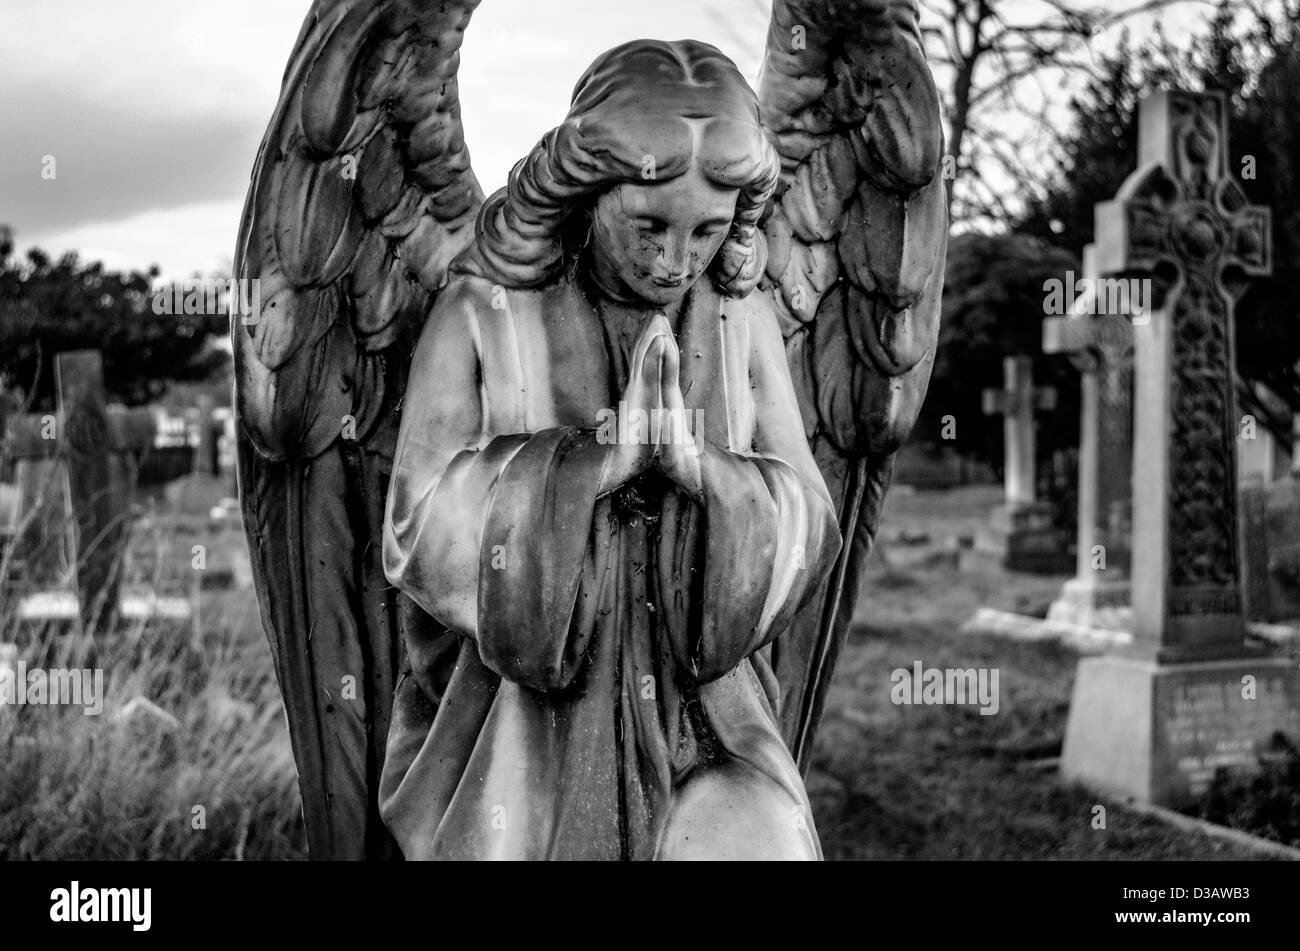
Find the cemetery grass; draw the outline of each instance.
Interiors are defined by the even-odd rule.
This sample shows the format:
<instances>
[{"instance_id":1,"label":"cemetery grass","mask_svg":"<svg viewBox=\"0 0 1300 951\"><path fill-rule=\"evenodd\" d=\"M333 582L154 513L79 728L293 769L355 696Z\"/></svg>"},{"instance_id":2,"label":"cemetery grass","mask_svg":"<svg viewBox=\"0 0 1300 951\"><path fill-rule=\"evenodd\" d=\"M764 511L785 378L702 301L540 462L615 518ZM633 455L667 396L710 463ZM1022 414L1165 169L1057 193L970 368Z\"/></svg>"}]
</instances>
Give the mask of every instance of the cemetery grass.
<instances>
[{"instance_id":1,"label":"cemetery grass","mask_svg":"<svg viewBox=\"0 0 1300 951\"><path fill-rule=\"evenodd\" d=\"M881 525L886 539L900 529L915 536L930 534L931 550L904 565L903 546L883 544L889 564L873 563L828 699L808 783L819 833L827 859L1118 859L1258 859L1260 854L1196 833L1183 832L1059 780L1054 761L1059 757L1078 654L1058 644L960 634L959 627L980 605L1042 616L1064 579L1004 573L995 563L957 562L940 544L947 534L964 534L997 499L997 490L967 489L890 498ZM890 673L897 668L911 669L917 660L927 668L998 668L1001 705L996 715L981 716L977 706L895 705L890 700ZM1104 806L1105 829L1094 828L1098 806Z\"/></svg>"},{"instance_id":2,"label":"cemetery grass","mask_svg":"<svg viewBox=\"0 0 1300 951\"><path fill-rule=\"evenodd\" d=\"M201 590L199 622L119 621L111 628L76 634L50 626L19 625L11 613L17 598L7 598L8 617L0 621L0 641L17 642L28 668L103 668L105 705L100 715L86 715L76 706L0 707L0 859L74 860L173 859L204 860L305 858L305 839L291 751L272 662L251 590ZM167 519L139 540L147 546L163 544L156 561L179 573L189 565L189 544L202 530ZM204 534L212 549L236 543L237 533L225 533L219 540ZM155 587L166 591L169 583L154 576Z\"/></svg>"},{"instance_id":3,"label":"cemetery grass","mask_svg":"<svg viewBox=\"0 0 1300 951\"><path fill-rule=\"evenodd\" d=\"M1061 647L959 635L958 626L981 604L1041 615L1062 579L1007 575L994 568L957 568L947 553L934 550L907 564L902 546L892 546L891 566L873 566L830 696L808 785L819 832L828 859L1250 858L1254 855L1107 804L1106 830L1092 829L1096 797L1061 785L1043 762L1059 754L1076 656ZM103 667L107 702L99 717L68 707L0 708L0 859L302 859L306 852L298 791L280 696L251 590L202 590L200 622L127 624L81 637L45 630L17 630L14 620L0 617L0 641L18 641L28 666ZM889 672L919 660L929 667L996 667L1000 671L1001 705L997 716L981 716L975 708L892 705ZM191 543L198 537L208 543L209 567L219 566L242 541L239 531L214 534L199 520L147 518L132 535L137 564L151 562L137 578L161 592L174 591L185 575ZM997 497L981 491L891 497L883 526L932 534L967 533Z\"/></svg>"}]
</instances>

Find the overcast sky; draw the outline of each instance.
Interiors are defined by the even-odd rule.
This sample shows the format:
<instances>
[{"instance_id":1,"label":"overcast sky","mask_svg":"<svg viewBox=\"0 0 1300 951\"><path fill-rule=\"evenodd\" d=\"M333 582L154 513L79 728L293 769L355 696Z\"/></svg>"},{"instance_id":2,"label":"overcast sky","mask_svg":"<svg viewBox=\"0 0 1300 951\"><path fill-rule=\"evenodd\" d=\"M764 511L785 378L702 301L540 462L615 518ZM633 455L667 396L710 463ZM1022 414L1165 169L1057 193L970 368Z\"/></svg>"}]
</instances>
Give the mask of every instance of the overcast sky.
<instances>
[{"instance_id":1,"label":"overcast sky","mask_svg":"<svg viewBox=\"0 0 1300 951\"><path fill-rule=\"evenodd\" d=\"M36 244L55 254L70 249L119 269L160 267L168 278L229 268L249 171L274 105L288 55L310 4L308 0L3 0L0 33L0 224L13 225L20 249ZM765 0L483 0L467 32L461 71L463 116L475 170L487 192L501 185L514 162L563 117L573 84L597 53L630 39L692 37L714 43L734 58L751 83L756 77L767 17ZM44 157L53 155L55 178L42 179Z\"/></svg>"},{"instance_id":2,"label":"overcast sky","mask_svg":"<svg viewBox=\"0 0 1300 951\"><path fill-rule=\"evenodd\" d=\"M310 2L300 0L5 0L0 29L0 222L13 226L20 249L35 244L55 253L72 249L115 268L145 268L156 262L171 277L228 267L253 159L276 100L283 70ZM502 185L510 168L564 114L573 84L597 53L634 37L699 38L726 50L752 81L756 76L767 14L759 0L655 0L654 4L589 0L484 0L467 32L461 74L465 126L475 169L487 192ZM54 156L55 179L46 181L41 174L45 156Z\"/></svg>"}]
</instances>

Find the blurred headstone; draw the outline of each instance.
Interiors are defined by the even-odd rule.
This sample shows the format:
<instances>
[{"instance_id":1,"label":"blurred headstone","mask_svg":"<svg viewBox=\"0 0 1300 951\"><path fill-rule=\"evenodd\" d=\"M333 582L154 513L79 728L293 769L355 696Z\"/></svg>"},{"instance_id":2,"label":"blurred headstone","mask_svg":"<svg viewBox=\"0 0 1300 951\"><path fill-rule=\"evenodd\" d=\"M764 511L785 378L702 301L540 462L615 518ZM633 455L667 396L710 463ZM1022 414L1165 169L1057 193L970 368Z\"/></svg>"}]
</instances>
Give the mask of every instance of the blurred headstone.
<instances>
[{"instance_id":1,"label":"blurred headstone","mask_svg":"<svg viewBox=\"0 0 1300 951\"><path fill-rule=\"evenodd\" d=\"M1062 776L1102 791L1176 807L1190 805L1206 790L1218 769L1251 771L1275 733L1300 736L1300 673L1288 659L1247 646L1237 528L1235 352L1232 324L1234 305L1253 277L1271 273L1270 213L1250 204L1228 170L1227 103L1223 95L1172 91L1152 95L1140 104L1138 166L1113 201L1097 207L1098 272L1152 280L1150 320L1135 325L1134 479L1132 584L1134 625L1132 649L1079 663L1062 755Z\"/></svg>"},{"instance_id":2,"label":"blurred headstone","mask_svg":"<svg viewBox=\"0 0 1300 951\"><path fill-rule=\"evenodd\" d=\"M18 508L11 553L11 570L18 578L17 591L66 591L75 594L76 531L65 461L59 453L57 416L13 416L8 422L8 443L14 466L18 499Z\"/></svg>"},{"instance_id":3,"label":"blurred headstone","mask_svg":"<svg viewBox=\"0 0 1300 951\"><path fill-rule=\"evenodd\" d=\"M55 357L57 414L14 417L9 422L9 446L18 479L22 527L15 542L15 558L22 563L25 585L40 596L72 594L78 601L80 619L85 623L105 609L115 610L122 557L128 530L139 455L149 449L154 432L149 412L108 407L101 358L97 351L72 351Z\"/></svg>"},{"instance_id":4,"label":"blurred headstone","mask_svg":"<svg viewBox=\"0 0 1300 951\"><path fill-rule=\"evenodd\" d=\"M985 463L967 459L949 445L929 445L911 440L898 451L891 479L893 487L910 486L918 488L941 489L976 483L993 483L996 479L993 469Z\"/></svg>"},{"instance_id":5,"label":"blurred headstone","mask_svg":"<svg viewBox=\"0 0 1300 951\"><path fill-rule=\"evenodd\" d=\"M1237 392L1241 398L1240 432L1236 443L1238 479L1244 482L1258 475L1265 486L1286 477L1291 466L1291 410L1283 399L1262 383L1241 381Z\"/></svg>"},{"instance_id":6,"label":"blurred headstone","mask_svg":"<svg viewBox=\"0 0 1300 951\"><path fill-rule=\"evenodd\" d=\"M1238 490L1241 540L1243 593L1248 617L1264 621L1274 621L1269 574L1269 554L1267 513L1267 492L1262 475L1258 473L1243 474Z\"/></svg>"},{"instance_id":7,"label":"blurred headstone","mask_svg":"<svg viewBox=\"0 0 1300 951\"><path fill-rule=\"evenodd\" d=\"M1061 569L1061 556L1066 543L1053 523L1051 506L1036 499L1036 462L1035 411L1055 407L1056 392L1051 388L1034 389L1031 360L1029 356L1009 356L1004 359L1004 389L984 390L983 409L986 415L1004 415L1005 501L991 512L989 523L977 535L976 548L999 556L1009 570L1052 573Z\"/></svg>"},{"instance_id":8,"label":"blurred headstone","mask_svg":"<svg viewBox=\"0 0 1300 951\"><path fill-rule=\"evenodd\" d=\"M194 452L191 471L167 484L164 494L170 506L181 515L209 517L232 494L229 480L221 475L218 436L222 424L216 419L213 400L206 396L200 396L197 408L186 414L190 422L191 442Z\"/></svg>"},{"instance_id":9,"label":"blurred headstone","mask_svg":"<svg viewBox=\"0 0 1300 951\"><path fill-rule=\"evenodd\" d=\"M1293 477L1265 485L1257 475L1241 483L1242 545L1245 563L1247 605L1250 619L1266 622L1300 623L1300 481Z\"/></svg>"},{"instance_id":10,"label":"blurred headstone","mask_svg":"<svg viewBox=\"0 0 1300 951\"><path fill-rule=\"evenodd\" d=\"M1116 630L1127 630L1131 624L1129 571L1131 530L1133 338L1132 315L1103 313L1103 296L1096 293L1098 281L1095 244L1085 249L1083 271L1087 289L1072 316L1047 318L1043 326L1044 352L1067 354L1081 375L1081 415L1077 491L1078 517L1076 576L1066 583L1047 615L1052 620Z\"/></svg>"}]
</instances>

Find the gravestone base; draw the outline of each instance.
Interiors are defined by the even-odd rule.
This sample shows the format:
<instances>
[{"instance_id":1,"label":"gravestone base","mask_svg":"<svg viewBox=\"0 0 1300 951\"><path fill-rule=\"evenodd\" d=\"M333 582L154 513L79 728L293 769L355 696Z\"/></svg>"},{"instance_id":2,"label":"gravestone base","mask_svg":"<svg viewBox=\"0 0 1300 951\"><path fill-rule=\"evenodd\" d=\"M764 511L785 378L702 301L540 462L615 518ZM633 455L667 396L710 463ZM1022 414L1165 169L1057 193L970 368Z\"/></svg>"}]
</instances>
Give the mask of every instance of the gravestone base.
<instances>
[{"instance_id":1,"label":"gravestone base","mask_svg":"<svg viewBox=\"0 0 1300 951\"><path fill-rule=\"evenodd\" d=\"M1189 807L1209 786L1217 768L1253 772L1274 734L1281 731L1294 741L1300 738L1300 671L1288 659L1274 656L1171 664L1132 654L1112 654L1079 661L1061 762L1062 777L1102 793L1135 798L1173 808ZM1254 699L1247 699L1243 678L1254 677Z\"/></svg>"},{"instance_id":2,"label":"gravestone base","mask_svg":"<svg viewBox=\"0 0 1300 951\"><path fill-rule=\"evenodd\" d=\"M1131 584L1127 581L1105 581L1092 578L1075 577L1066 582L1057 598L1049 608L1047 617L1050 621L1114 631L1132 631L1133 617L1131 605Z\"/></svg>"},{"instance_id":3,"label":"gravestone base","mask_svg":"<svg viewBox=\"0 0 1300 951\"><path fill-rule=\"evenodd\" d=\"M1007 503L993 509L988 524L976 531L975 546L976 551L998 556L1006 570L1040 574L1067 574L1074 570L1075 560L1064 532L1054 526L1051 507L1042 503Z\"/></svg>"}]
</instances>

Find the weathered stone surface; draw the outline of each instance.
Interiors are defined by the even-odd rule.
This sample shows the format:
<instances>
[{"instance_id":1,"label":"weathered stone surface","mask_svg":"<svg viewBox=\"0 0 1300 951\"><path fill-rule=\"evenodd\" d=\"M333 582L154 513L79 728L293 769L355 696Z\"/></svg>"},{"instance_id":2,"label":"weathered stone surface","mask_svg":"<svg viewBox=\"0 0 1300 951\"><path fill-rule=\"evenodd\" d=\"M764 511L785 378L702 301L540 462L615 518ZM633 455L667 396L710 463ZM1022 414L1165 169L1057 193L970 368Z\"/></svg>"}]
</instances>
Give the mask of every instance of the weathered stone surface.
<instances>
[{"instance_id":1,"label":"weathered stone surface","mask_svg":"<svg viewBox=\"0 0 1300 951\"><path fill-rule=\"evenodd\" d=\"M1128 795L1174 807L1187 806L1205 791L1217 768L1251 771L1276 731L1295 737L1300 731L1300 672L1284 657L1166 664L1149 657L1114 656L1084 658L1079 664L1062 756L1062 776L1111 794Z\"/></svg>"},{"instance_id":2,"label":"weathered stone surface","mask_svg":"<svg viewBox=\"0 0 1300 951\"><path fill-rule=\"evenodd\" d=\"M1099 283L1095 245L1089 245L1084 254L1084 278L1089 296L1077 302L1075 314L1045 320L1043 329L1045 353L1067 353L1081 375L1081 410L1078 491L1077 576L1069 582L1048 611L1051 618L1078 624L1127 629L1131 624L1129 579L1131 538L1132 463L1132 390L1133 330L1129 313L1109 313L1095 289ZM1121 299L1132 300L1126 293Z\"/></svg>"},{"instance_id":3,"label":"weathered stone surface","mask_svg":"<svg viewBox=\"0 0 1300 951\"><path fill-rule=\"evenodd\" d=\"M1021 355L1004 358L1004 389L984 390L983 409L986 415L1004 415L1005 501L990 513L989 523L978 531L975 546L978 551L998 555L1008 570L1051 573L1061 570L1062 554L1068 541L1053 527L1051 507L1036 500L1036 447L1034 415L1036 410L1053 408L1056 392L1050 388L1034 388L1031 357Z\"/></svg>"},{"instance_id":4,"label":"weathered stone surface","mask_svg":"<svg viewBox=\"0 0 1300 951\"><path fill-rule=\"evenodd\" d=\"M57 414L14 417L8 421L10 452L14 459L22 516L13 551L22 573L23 587L47 595L72 594L78 601L83 622L115 608L139 455L151 447L154 421L148 411L108 407L101 356L97 351L71 351L55 357ZM48 598L31 603L21 614L31 617Z\"/></svg>"},{"instance_id":5,"label":"weathered stone surface","mask_svg":"<svg viewBox=\"0 0 1300 951\"><path fill-rule=\"evenodd\" d=\"M1184 805L1205 789L1215 768L1251 769L1257 752L1277 729L1295 736L1300 729L1300 674L1289 661L1246 646L1237 504L1233 305L1251 275L1267 274L1271 267L1269 212L1247 204L1239 185L1227 173L1227 103L1222 96L1165 91L1141 104L1139 166L1114 200L1097 208L1098 264L1102 274L1127 274L1155 282L1154 304L1148 320L1135 323L1135 408L1133 576L1134 648L1127 655L1085 660L1079 665L1062 760L1063 775L1111 793L1132 795L1164 805Z\"/></svg>"},{"instance_id":6,"label":"weathered stone surface","mask_svg":"<svg viewBox=\"0 0 1300 951\"><path fill-rule=\"evenodd\" d=\"M776 0L758 94L716 49L689 41L628 43L600 58L584 75L565 120L518 166L520 187L483 201L460 141L456 52L475 0L403 5L393 17L308 18L254 172L235 261L236 277L266 282L257 323L232 322L243 514L264 622L273 647L298 764L309 845L314 857L381 857L392 850L379 820L379 777L392 789L413 746L399 738L440 705L462 716L478 670L468 653L447 695L426 638L483 651L484 669L524 683L524 672L498 664L481 634L456 642L466 619L432 609L420 590L444 559L415 558L410 576L394 569L393 526L410 522L395 503L433 467L404 459L396 434L416 426L455 457L463 447L441 424L484 413L489 431L518 406L511 439L587 433L595 406L623 405L615 335L706 301L711 310L705 338L671 327L664 345L682 333L682 375L693 402L717 386L732 393L712 438L746 467L762 441L797 421L805 437L782 447L811 458L799 478L821 476L843 546L822 566L809 545L796 584L812 583L769 657L780 692L778 740L804 768L866 566L896 452L915 422L935 355L947 234L940 113L914 1L828 4L815 0ZM599 262L630 229L597 231L575 267L563 267L575 214L594 209L625 219L611 186L635 188L653 203L686 185L671 231L704 209L695 176L730 176L711 183L739 192L713 263L684 277L660 274L668 248L639 241L637 269L614 265L621 291L611 297ZM546 818L558 781L514 792L530 798L518 811L541 819L511 826L511 838L468 843L478 823L448 819L444 835L425 835L396 813L384 817L413 857L472 843L478 854L516 855L542 836L554 856L641 855L645 839L636 813L581 828L623 831L565 838L578 825ZM513 369L411 363L412 350L458 359L473 350L413 346L432 308L480 309L486 334L512 333ZM683 607L684 624L697 625L684 573L643 571L617 553L619 586L671 575L671 590L649 600L610 589L602 625ZM728 384L728 368L776 343L789 416L745 434L776 403L752 397L765 386L758 372ZM579 783L565 784L564 817L640 808L641 795L595 793L610 771L586 768ZM711 362L713 341L731 338L749 293L766 296L779 319L721 362ZM759 841L753 834L716 839L724 814L699 811L689 842L719 858ZM352 675L365 690L361 717L321 687ZM556 586L533 582L516 595L483 599L483 610L512 610ZM439 501L411 517L476 519L476 503ZM501 743L516 784L532 733ZM458 735L486 753L501 715ZM403 638L416 669L396 696L386 742ZM399 805L407 815L433 784L415 774ZM704 533L718 538L734 521L712 502ZM455 810L489 791L467 771ZM744 568L754 547L708 563L727 573ZM550 750L548 770L585 768L582 752L558 757ZM655 478L644 501L636 484L625 495L660 509L663 479ZM657 728L660 716L618 719L617 731ZM642 697L667 705L679 679L664 672L655 697ZM649 760L639 755L618 765L630 785ZM590 750L602 722L584 716L577 722ZM744 815L742 787L724 797L727 815ZM604 558L606 542L583 531L574 537ZM691 774L676 763L657 774L674 782ZM664 720L671 744L692 731ZM494 288L493 303L477 298L479 278ZM356 185L339 167L359 157ZM564 489L586 489L586 477L564 477ZM514 333L514 320L533 322L539 333ZM620 544L644 530L641 522L620 531ZM549 542L544 567L565 562ZM668 822L669 811L655 799L654 822ZM784 816L767 830L784 835L792 828ZM536 718L555 722L539 697ZM617 477L616 491L644 472ZM549 618L535 610L538 637ZM480 472L465 483L490 487ZM708 295L725 295L725 314Z\"/></svg>"},{"instance_id":7,"label":"weathered stone surface","mask_svg":"<svg viewBox=\"0 0 1300 951\"><path fill-rule=\"evenodd\" d=\"M1252 535L1255 524L1249 525L1246 535L1250 551L1262 552L1262 571L1258 578L1258 590L1267 609L1266 615L1257 615L1252 611L1251 616L1270 621L1294 621L1300 618L1300 481L1288 477L1260 490L1258 507L1251 515L1262 516L1262 531Z\"/></svg>"},{"instance_id":8,"label":"weathered stone surface","mask_svg":"<svg viewBox=\"0 0 1300 951\"><path fill-rule=\"evenodd\" d=\"M1034 414L1036 409L1051 409L1055 404L1055 391L1050 388L1034 389L1031 357L1022 355L1004 357L1004 387L1000 390L985 390L983 394L983 410L986 415L1001 414L1004 418L1004 438L1006 502L1009 506L1032 505L1036 500L1036 448Z\"/></svg>"}]
</instances>

